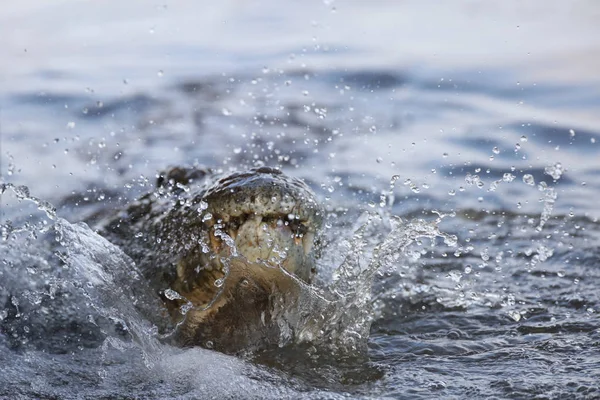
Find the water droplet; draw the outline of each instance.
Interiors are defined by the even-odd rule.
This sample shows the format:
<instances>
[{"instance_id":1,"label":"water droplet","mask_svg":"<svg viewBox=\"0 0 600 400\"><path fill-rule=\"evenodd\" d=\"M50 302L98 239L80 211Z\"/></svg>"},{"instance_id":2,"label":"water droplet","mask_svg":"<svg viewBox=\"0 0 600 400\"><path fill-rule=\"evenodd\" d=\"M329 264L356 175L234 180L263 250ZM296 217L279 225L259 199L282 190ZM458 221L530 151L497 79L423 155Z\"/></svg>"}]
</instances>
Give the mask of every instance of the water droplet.
<instances>
[{"instance_id":1,"label":"water droplet","mask_svg":"<svg viewBox=\"0 0 600 400\"><path fill-rule=\"evenodd\" d=\"M528 185L533 186L535 185L535 181L533 176L530 174L524 174L522 180L523 178L523 182Z\"/></svg>"},{"instance_id":2,"label":"water droplet","mask_svg":"<svg viewBox=\"0 0 600 400\"><path fill-rule=\"evenodd\" d=\"M492 150L493 153L495 154L499 154L500 152L499 148L498 147L494 147Z\"/></svg>"},{"instance_id":3,"label":"water droplet","mask_svg":"<svg viewBox=\"0 0 600 400\"><path fill-rule=\"evenodd\" d=\"M380 194L380 199L379 206L381 207L385 207L386 203L386 196L387 195L383 194L381 196Z\"/></svg>"},{"instance_id":4,"label":"water droplet","mask_svg":"<svg viewBox=\"0 0 600 400\"><path fill-rule=\"evenodd\" d=\"M478 175L472 175L471 173L467 173L465 177L465 182L469 185L474 185L478 187L479 189L483 188L485 184ZM481 169L477 169L474 171L479 172L480 170Z\"/></svg>"},{"instance_id":5,"label":"water droplet","mask_svg":"<svg viewBox=\"0 0 600 400\"><path fill-rule=\"evenodd\" d=\"M505 182L509 183L513 181L516 177L515 175L508 173L504 173L503 176L502 180Z\"/></svg>"},{"instance_id":6,"label":"water droplet","mask_svg":"<svg viewBox=\"0 0 600 400\"><path fill-rule=\"evenodd\" d=\"M163 70L159 70L157 73L157 75L160 79L161 78L164 76L164 72Z\"/></svg>"},{"instance_id":7,"label":"water droplet","mask_svg":"<svg viewBox=\"0 0 600 400\"><path fill-rule=\"evenodd\" d=\"M223 109L221 110L223 115L226 116L231 116L232 114L232 113L229 109L225 108L221 108Z\"/></svg>"},{"instance_id":8,"label":"water droplet","mask_svg":"<svg viewBox=\"0 0 600 400\"><path fill-rule=\"evenodd\" d=\"M462 274L461 272L456 270L453 270L448 273L447 278L448 278L457 283L461 280L463 275Z\"/></svg>"},{"instance_id":9,"label":"water droplet","mask_svg":"<svg viewBox=\"0 0 600 400\"><path fill-rule=\"evenodd\" d=\"M516 322L519 322L521 318L521 314L519 312L515 311L512 311L507 314Z\"/></svg>"},{"instance_id":10,"label":"water droplet","mask_svg":"<svg viewBox=\"0 0 600 400\"><path fill-rule=\"evenodd\" d=\"M545 174L549 175L555 180L559 180L562 175L564 171L564 168L563 168L561 163L556 163L556 164L549 166L545 167Z\"/></svg>"},{"instance_id":11,"label":"water droplet","mask_svg":"<svg viewBox=\"0 0 600 400\"><path fill-rule=\"evenodd\" d=\"M202 200L201 200L199 204L198 203L198 207L197 211L200 213L207 209L208 207L208 203Z\"/></svg>"},{"instance_id":12,"label":"water droplet","mask_svg":"<svg viewBox=\"0 0 600 400\"><path fill-rule=\"evenodd\" d=\"M189 310L193 308L193 304L190 302L188 302L182 305L181 306L179 310L182 315L186 315L189 311Z\"/></svg>"},{"instance_id":13,"label":"water droplet","mask_svg":"<svg viewBox=\"0 0 600 400\"><path fill-rule=\"evenodd\" d=\"M224 282L224 278L219 278L214 281L214 285L219 288L223 286Z\"/></svg>"},{"instance_id":14,"label":"water droplet","mask_svg":"<svg viewBox=\"0 0 600 400\"><path fill-rule=\"evenodd\" d=\"M483 261L489 261L490 257L488 252L488 248L485 248L480 254Z\"/></svg>"},{"instance_id":15,"label":"water droplet","mask_svg":"<svg viewBox=\"0 0 600 400\"><path fill-rule=\"evenodd\" d=\"M167 299L171 300L182 299L181 295L177 292L169 288L164 290L164 294Z\"/></svg>"}]
</instances>

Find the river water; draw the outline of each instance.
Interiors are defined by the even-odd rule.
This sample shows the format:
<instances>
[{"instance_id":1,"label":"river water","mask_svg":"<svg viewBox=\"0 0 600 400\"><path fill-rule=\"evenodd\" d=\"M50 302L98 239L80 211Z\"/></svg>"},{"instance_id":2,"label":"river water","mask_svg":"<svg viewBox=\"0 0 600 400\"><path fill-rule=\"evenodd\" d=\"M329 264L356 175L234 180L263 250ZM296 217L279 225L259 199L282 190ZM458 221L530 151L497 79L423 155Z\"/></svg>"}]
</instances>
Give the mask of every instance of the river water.
<instances>
[{"instance_id":1,"label":"river water","mask_svg":"<svg viewBox=\"0 0 600 400\"><path fill-rule=\"evenodd\" d=\"M0 180L7 184L1 198L0 333L0 398L524 398L551 399L600 397L600 248L600 75L600 10L593 1L478 2L388 1L220 1L52 1L29 0L4 7L0 13ZM307 181L327 210L315 289L326 291L332 284L348 296L335 331L344 339L363 328L369 333L365 351L338 351L318 338L260 354L235 357L204 349L178 349L160 342L151 323L135 310L136 297L128 289L138 284L125 254L79 222L97 210L116 209L153 188L157 172L170 166L198 164L225 171L268 165Z\"/></svg>"}]
</instances>

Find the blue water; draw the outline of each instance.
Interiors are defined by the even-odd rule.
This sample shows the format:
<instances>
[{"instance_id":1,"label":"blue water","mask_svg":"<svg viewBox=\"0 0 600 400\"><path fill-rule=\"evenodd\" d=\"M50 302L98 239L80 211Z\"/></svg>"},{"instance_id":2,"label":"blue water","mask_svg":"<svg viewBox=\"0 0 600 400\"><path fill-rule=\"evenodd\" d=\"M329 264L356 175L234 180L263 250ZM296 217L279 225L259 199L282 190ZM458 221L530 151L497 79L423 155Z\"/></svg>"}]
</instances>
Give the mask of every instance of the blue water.
<instances>
[{"instance_id":1,"label":"blue water","mask_svg":"<svg viewBox=\"0 0 600 400\"><path fill-rule=\"evenodd\" d=\"M106 297L86 299L80 294L87 281L66 267L49 227L54 223L31 202L19 201L10 190L2 195L3 242L0 275L0 397L11 398L361 398L594 398L600 396L599 317L600 213L596 203L600 192L600 31L596 3L548 1L483 3L479 2L362 1L222 2L170 1L153 4L141 1L92 3L66 0L49 4L38 0L4 7L0 13L0 180L28 186L32 195L56 205L58 215L74 224L100 209L117 208L152 188L157 172L169 166L196 163L224 170L270 165L307 180L330 213L323 233L327 243L319 267L324 277L343 261L361 212L434 220L436 211L455 214L444 219L439 228L458 237L457 247L425 240L383 267L373 286L374 311L367 356L338 360L322 349L316 358L309 348L296 347L243 359L200 349L162 348L151 366L145 356L148 349L96 315L110 315ZM387 230L385 222L372 233L374 241Z\"/></svg>"}]
</instances>

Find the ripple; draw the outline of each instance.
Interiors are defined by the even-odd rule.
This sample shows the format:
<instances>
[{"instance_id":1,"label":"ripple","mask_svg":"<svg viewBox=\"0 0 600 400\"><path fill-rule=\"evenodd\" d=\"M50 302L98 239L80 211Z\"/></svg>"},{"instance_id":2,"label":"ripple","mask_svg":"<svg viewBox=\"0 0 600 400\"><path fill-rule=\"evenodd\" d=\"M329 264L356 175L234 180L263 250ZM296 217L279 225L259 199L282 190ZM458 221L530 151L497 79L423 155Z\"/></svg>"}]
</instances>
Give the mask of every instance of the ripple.
<instances>
[{"instance_id":1,"label":"ripple","mask_svg":"<svg viewBox=\"0 0 600 400\"><path fill-rule=\"evenodd\" d=\"M574 129L574 136L570 131L574 128L558 125L551 125L540 123L515 123L507 127L527 135L528 140L540 145L552 147L560 146L561 150L573 151L587 153L597 153L600 148L600 133L578 128Z\"/></svg>"}]
</instances>

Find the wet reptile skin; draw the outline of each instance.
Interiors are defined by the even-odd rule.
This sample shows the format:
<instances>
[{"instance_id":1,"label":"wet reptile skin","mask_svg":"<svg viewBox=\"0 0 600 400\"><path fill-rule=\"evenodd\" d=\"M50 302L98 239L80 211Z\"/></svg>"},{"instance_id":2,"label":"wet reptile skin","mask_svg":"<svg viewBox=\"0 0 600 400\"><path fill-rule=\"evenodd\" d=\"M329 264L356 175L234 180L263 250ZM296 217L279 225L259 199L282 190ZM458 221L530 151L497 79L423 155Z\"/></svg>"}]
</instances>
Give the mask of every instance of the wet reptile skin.
<instances>
[{"instance_id":1,"label":"wet reptile skin","mask_svg":"<svg viewBox=\"0 0 600 400\"><path fill-rule=\"evenodd\" d=\"M205 169L191 168L174 168L158 177L156 190L143 196L123 210L96 223L98 231L132 257L153 291L161 297L168 311L164 317L177 325L175 340L179 345L203 345L230 352L240 351L247 344L272 335L269 320L275 304L294 294L294 287L287 272L306 282L310 281L314 266L312 247L315 234L321 225L322 211L309 187L300 180L285 175L276 169L262 168L220 176Z\"/></svg>"}]
</instances>

